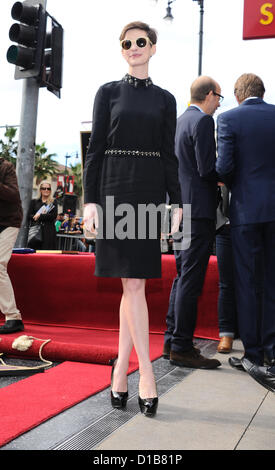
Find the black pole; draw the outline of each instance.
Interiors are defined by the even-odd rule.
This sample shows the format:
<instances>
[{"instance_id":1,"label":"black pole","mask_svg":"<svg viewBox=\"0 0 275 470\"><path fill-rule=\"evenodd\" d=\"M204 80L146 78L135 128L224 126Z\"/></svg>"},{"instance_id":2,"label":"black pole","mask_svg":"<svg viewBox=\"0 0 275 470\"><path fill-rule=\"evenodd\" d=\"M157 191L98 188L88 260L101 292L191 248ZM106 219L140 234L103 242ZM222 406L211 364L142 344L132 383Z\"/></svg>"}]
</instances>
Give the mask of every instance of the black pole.
<instances>
[{"instance_id":1,"label":"black pole","mask_svg":"<svg viewBox=\"0 0 275 470\"><path fill-rule=\"evenodd\" d=\"M204 6L204 0L199 0L200 10L200 22L199 41L199 56L198 75L200 76L202 73L202 61L203 43L203 24Z\"/></svg>"},{"instance_id":2,"label":"black pole","mask_svg":"<svg viewBox=\"0 0 275 470\"><path fill-rule=\"evenodd\" d=\"M67 180L66 182L67 178L67 161L69 157L70 159L70 157L67 153L65 156L66 161L65 165L64 178L64 194L68 193L67 192Z\"/></svg>"}]
</instances>

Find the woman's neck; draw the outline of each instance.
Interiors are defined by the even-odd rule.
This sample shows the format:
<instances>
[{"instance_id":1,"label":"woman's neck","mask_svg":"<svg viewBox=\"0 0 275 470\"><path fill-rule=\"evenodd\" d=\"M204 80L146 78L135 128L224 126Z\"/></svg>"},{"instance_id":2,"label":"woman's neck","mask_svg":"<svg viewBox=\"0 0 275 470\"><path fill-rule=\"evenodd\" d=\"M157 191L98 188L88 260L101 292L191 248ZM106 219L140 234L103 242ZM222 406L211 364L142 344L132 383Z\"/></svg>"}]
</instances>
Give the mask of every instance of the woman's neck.
<instances>
[{"instance_id":1,"label":"woman's neck","mask_svg":"<svg viewBox=\"0 0 275 470\"><path fill-rule=\"evenodd\" d=\"M148 78L149 75L148 70L148 64L140 66L129 66L129 69L128 74L132 76L139 79L144 79Z\"/></svg>"},{"instance_id":2,"label":"woman's neck","mask_svg":"<svg viewBox=\"0 0 275 470\"><path fill-rule=\"evenodd\" d=\"M43 203L47 202L47 198L42 198L44 197L41 198Z\"/></svg>"}]
</instances>

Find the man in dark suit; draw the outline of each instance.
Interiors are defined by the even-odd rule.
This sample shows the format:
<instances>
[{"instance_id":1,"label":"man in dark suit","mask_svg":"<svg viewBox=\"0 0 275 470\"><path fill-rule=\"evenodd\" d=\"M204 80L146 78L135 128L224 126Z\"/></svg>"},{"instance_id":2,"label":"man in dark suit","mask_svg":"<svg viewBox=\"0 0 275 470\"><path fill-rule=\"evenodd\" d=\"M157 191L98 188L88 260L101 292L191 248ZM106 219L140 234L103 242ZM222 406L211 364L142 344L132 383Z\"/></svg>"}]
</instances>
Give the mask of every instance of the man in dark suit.
<instances>
[{"instance_id":1,"label":"man in dark suit","mask_svg":"<svg viewBox=\"0 0 275 470\"><path fill-rule=\"evenodd\" d=\"M262 80L254 74L244 74L236 81L234 93L239 106L218 116L218 156L216 168L220 179L231 187L230 216L232 241L236 275L236 294L240 336L244 346L244 357L240 360L231 357L231 365L244 368L252 377L268 389L275 392L275 215L275 106L263 101L265 89ZM270 367L263 367L265 355Z\"/></svg>"},{"instance_id":2,"label":"man in dark suit","mask_svg":"<svg viewBox=\"0 0 275 470\"><path fill-rule=\"evenodd\" d=\"M191 205L191 224L190 245L187 249L175 250L177 270L178 274L173 283L166 321L167 325L164 341L163 357L170 358L171 364L184 367L211 369L218 367L221 363L215 359L205 358L193 344L193 336L196 325L197 313L197 302L202 289L209 258L212 252L215 234L215 222L217 203L217 179L215 170L216 150L214 131L214 121L212 116L220 104L221 96L221 89L217 82L209 77L201 76L194 81L191 87L191 104L178 120L175 142L175 149L179 162L179 177L181 188L183 205Z\"/></svg>"}]
</instances>

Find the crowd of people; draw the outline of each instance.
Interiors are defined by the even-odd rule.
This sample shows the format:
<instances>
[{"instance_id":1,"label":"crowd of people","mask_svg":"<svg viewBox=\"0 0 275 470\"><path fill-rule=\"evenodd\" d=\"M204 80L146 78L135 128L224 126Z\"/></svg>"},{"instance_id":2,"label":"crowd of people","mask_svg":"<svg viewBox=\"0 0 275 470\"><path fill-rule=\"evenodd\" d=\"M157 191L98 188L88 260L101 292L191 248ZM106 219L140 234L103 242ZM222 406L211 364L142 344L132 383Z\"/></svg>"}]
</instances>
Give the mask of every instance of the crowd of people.
<instances>
[{"instance_id":1,"label":"crowd of people","mask_svg":"<svg viewBox=\"0 0 275 470\"><path fill-rule=\"evenodd\" d=\"M83 226L96 235L101 217L104 235L96 241L96 260L95 275L101 277L122 278L122 295L119 314L120 322L118 354L112 361L111 384L111 403L114 408L125 408L128 397L127 374L131 352L134 346L138 358L140 375L138 399L140 410L145 416L155 416L158 406L157 388L149 353L149 317L145 291L147 278L161 278L161 220L155 237L140 235L138 220L134 217L135 227L130 238L119 238L113 226L125 223L124 213L117 210L124 204L130 203L136 214L140 204L158 205L169 201L173 209L170 236L176 238L180 231L184 239L184 206L191 206L191 220L188 247L174 249L177 273L172 285L166 320L167 328L164 335L163 357L176 366L200 369L214 369L222 365L218 359L204 357L192 342L196 325L198 299L201 293L209 260L215 240L219 275L218 315L220 336L218 353L230 353L235 336L240 336L244 347L243 358L229 357L231 367L243 370L267 389L275 392L275 292L274 288L275 244L275 106L264 102L265 87L261 78L251 73L240 75L232 89L237 102L234 109L218 114L216 136L213 116L223 100L221 85L211 77L201 75L190 86L190 105L177 120L175 98L167 91L153 84L148 69L150 59L156 52L157 33L148 25L139 21L126 25L120 36L121 52L128 65L128 73L119 81L110 82L100 87L94 101L93 126L84 166L84 219L72 218L65 214L57 214L56 202L51 198L51 186L47 181L40 184L40 197L31 203L29 217L32 226L43 221L44 249L57 233L81 233ZM16 306L6 268L22 218L20 199L14 171L9 163L0 160L0 247L1 287L0 308L7 321L0 329L0 334L21 330L24 324ZM110 217L109 196L113 196L114 218Z\"/></svg>"},{"instance_id":2,"label":"crowd of people","mask_svg":"<svg viewBox=\"0 0 275 470\"><path fill-rule=\"evenodd\" d=\"M57 233L78 234L83 234L83 221L82 217L76 216L72 216L68 213L60 213L57 217L55 224L56 231Z\"/></svg>"},{"instance_id":3,"label":"crowd of people","mask_svg":"<svg viewBox=\"0 0 275 470\"><path fill-rule=\"evenodd\" d=\"M95 244L95 238L89 238L85 232L84 227L83 217L77 216L73 216L69 213L59 213L55 222L56 234L61 235L74 236L71 244L71 248L75 251L84 252L95 252L96 245ZM62 242L60 242L60 246L62 246Z\"/></svg>"}]
</instances>

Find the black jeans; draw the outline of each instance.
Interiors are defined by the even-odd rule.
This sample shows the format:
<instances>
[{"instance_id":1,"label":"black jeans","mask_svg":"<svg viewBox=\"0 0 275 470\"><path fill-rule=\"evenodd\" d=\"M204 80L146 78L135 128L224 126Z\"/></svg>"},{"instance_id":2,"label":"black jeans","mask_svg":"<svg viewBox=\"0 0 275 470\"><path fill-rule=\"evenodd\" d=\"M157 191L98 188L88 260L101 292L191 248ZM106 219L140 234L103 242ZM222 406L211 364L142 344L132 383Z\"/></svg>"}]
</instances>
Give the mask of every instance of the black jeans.
<instances>
[{"instance_id":1,"label":"black jeans","mask_svg":"<svg viewBox=\"0 0 275 470\"><path fill-rule=\"evenodd\" d=\"M190 350L193 345L193 336L196 325L197 315L197 306L198 298L201 293L208 264L209 258L212 253L215 234L215 221L208 219L192 219L191 224L191 243L188 249L175 252L177 271L177 276L174 280L171 291L170 296L169 306L166 319L167 329L165 336L164 341L171 344L171 349L178 352L184 352Z\"/></svg>"},{"instance_id":2,"label":"black jeans","mask_svg":"<svg viewBox=\"0 0 275 470\"><path fill-rule=\"evenodd\" d=\"M220 337L225 336L235 337L237 330L237 313L234 282L234 274L233 255L230 228L230 223L222 227L216 236L216 251L219 276L218 314L219 333Z\"/></svg>"}]
</instances>

